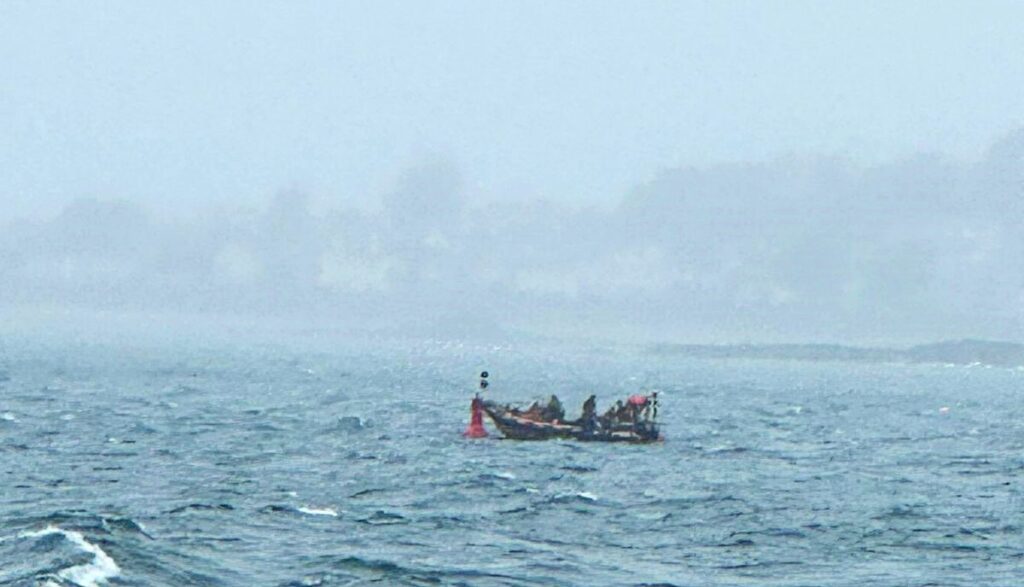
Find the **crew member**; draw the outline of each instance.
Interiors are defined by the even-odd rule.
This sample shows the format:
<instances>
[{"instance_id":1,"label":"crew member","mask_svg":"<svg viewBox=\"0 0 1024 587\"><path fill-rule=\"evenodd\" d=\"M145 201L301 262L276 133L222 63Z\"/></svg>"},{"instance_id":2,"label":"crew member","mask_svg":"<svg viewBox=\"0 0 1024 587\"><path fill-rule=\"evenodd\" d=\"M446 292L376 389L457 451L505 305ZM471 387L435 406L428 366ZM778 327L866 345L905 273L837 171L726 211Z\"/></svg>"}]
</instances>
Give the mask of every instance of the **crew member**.
<instances>
[{"instance_id":1,"label":"crew member","mask_svg":"<svg viewBox=\"0 0 1024 587\"><path fill-rule=\"evenodd\" d=\"M559 421L559 422L564 420L564 409L560 401L556 395L552 394L549 399L548 403L543 413L543 419L550 422Z\"/></svg>"},{"instance_id":2,"label":"crew member","mask_svg":"<svg viewBox=\"0 0 1024 587\"><path fill-rule=\"evenodd\" d=\"M596 395L591 395L583 404L581 421L585 432L592 433L596 426Z\"/></svg>"}]
</instances>

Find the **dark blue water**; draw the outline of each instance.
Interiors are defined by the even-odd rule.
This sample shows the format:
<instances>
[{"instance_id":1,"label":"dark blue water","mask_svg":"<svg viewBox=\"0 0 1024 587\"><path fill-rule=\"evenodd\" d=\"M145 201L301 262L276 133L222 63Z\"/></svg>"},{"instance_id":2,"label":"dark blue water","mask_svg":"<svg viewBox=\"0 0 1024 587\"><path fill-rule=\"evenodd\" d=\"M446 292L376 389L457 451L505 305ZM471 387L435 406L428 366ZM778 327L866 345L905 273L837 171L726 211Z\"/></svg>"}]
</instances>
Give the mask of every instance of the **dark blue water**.
<instances>
[{"instance_id":1,"label":"dark blue water","mask_svg":"<svg viewBox=\"0 0 1024 587\"><path fill-rule=\"evenodd\" d=\"M144 347L44 343L7 338L0 348L0 585L805 585L1024 585L1024 371L980 367L819 364L758 361L703 361L651 356L632 348L516 347L446 343L231 345L168 344ZM571 412L592 392L604 403L643 389L662 389L665 443L651 446L463 440L469 400L481 367L492 372L492 396L510 401L558 393Z\"/></svg>"}]
</instances>

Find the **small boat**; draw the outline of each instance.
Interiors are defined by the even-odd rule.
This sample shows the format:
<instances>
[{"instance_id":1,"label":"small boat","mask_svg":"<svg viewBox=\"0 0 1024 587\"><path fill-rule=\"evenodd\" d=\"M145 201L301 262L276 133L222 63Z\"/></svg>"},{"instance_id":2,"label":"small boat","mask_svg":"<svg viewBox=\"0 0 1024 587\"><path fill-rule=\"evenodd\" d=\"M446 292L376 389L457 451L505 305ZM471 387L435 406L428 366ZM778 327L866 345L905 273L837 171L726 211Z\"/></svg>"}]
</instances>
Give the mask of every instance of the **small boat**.
<instances>
[{"instance_id":1,"label":"small boat","mask_svg":"<svg viewBox=\"0 0 1024 587\"><path fill-rule=\"evenodd\" d=\"M536 420L529 417L511 407L487 400L474 400L479 402L480 409L489 417L506 438L520 440L574 439L581 441L647 443L662 440L658 424L652 420L639 419L633 422L614 422L593 417L589 423L579 420L565 422Z\"/></svg>"},{"instance_id":2,"label":"small boat","mask_svg":"<svg viewBox=\"0 0 1024 587\"><path fill-rule=\"evenodd\" d=\"M488 434L483 421L486 414L507 439L522 440L573 439L583 441L607 442L649 443L663 440L657 423L658 393L654 391L651 396L639 395L630 396L625 402L618 402L602 416L596 415L596 397L592 395L584 404L582 416L575 420L565 420L563 406L553 394L545 407L535 402L526 410L484 399L480 394L489 388L488 371L480 373L480 390L471 402L471 422L463 434L466 438L486 438Z\"/></svg>"}]
</instances>

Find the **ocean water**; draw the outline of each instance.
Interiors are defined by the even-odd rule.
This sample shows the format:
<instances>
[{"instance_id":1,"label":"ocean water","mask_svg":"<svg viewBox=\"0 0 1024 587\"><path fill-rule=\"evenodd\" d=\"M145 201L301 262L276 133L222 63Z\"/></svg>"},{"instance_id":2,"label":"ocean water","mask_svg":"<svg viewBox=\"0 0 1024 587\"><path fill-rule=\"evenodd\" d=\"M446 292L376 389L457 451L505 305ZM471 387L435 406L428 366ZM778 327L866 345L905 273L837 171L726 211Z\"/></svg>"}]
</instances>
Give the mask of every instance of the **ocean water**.
<instances>
[{"instance_id":1,"label":"ocean water","mask_svg":"<svg viewBox=\"0 0 1024 587\"><path fill-rule=\"evenodd\" d=\"M210 585L214 586L387 585L901 585L1024 585L1024 371L978 366L916 366L691 359L650 355L631 347L516 346L435 341L288 344L83 344L0 339L0 585ZM661 389L664 443L645 446L462 439L477 373L484 367L493 374L489 395L502 400L530 400L557 392L571 413L593 392L600 406L640 390Z\"/></svg>"}]
</instances>

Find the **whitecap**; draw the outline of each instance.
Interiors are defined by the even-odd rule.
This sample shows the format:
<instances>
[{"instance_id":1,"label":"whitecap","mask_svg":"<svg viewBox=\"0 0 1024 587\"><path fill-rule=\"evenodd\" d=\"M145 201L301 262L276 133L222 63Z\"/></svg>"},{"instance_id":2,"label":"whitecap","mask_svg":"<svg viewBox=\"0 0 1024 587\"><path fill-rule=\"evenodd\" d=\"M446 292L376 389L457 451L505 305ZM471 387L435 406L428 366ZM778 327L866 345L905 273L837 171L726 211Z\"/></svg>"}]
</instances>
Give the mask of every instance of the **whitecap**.
<instances>
[{"instance_id":1,"label":"whitecap","mask_svg":"<svg viewBox=\"0 0 1024 587\"><path fill-rule=\"evenodd\" d=\"M494 474L495 477L507 480L513 480L517 478L513 473L509 472L499 472Z\"/></svg>"},{"instance_id":2,"label":"whitecap","mask_svg":"<svg viewBox=\"0 0 1024 587\"><path fill-rule=\"evenodd\" d=\"M98 546L87 541L81 533L74 531L64 530L54 526L50 526L42 530L22 533L22 537L41 537L59 533L67 540L76 546L82 551L93 555L93 561L63 569L57 573L57 577L83 587L97 587L120 574L121 570L114 560Z\"/></svg>"},{"instance_id":3,"label":"whitecap","mask_svg":"<svg viewBox=\"0 0 1024 587\"><path fill-rule=\"evenodd\" d=\"M0 420L11 422L18 422L18 420L13 413L9 412L5 412L2 414L0 414Z\"/></svg>"},{"instance_id":4,"label":"whitecap","mask_svg":"<svg viewBox=\"0 0 1024 587\"><path fill-rule=\"evenodd\" d=\"M324 516L337 517L338 513L335 509L331 508L314 508L304 506L296 508L299 512L310 515L320 515Z\"/></svg>"},{"instance_id":5,"label":"whitecap","mask_svg":"<svg viewBox=\"0 0 1024 587\"><path fill-rule=\"evenodd\" d=\"M598 498L595 494L588 492L578 492L574 493L558 493L554 495L553 500L562 502L574 499L579 499L593 502L598 500Z\"/></svg>"}]
</instances>

